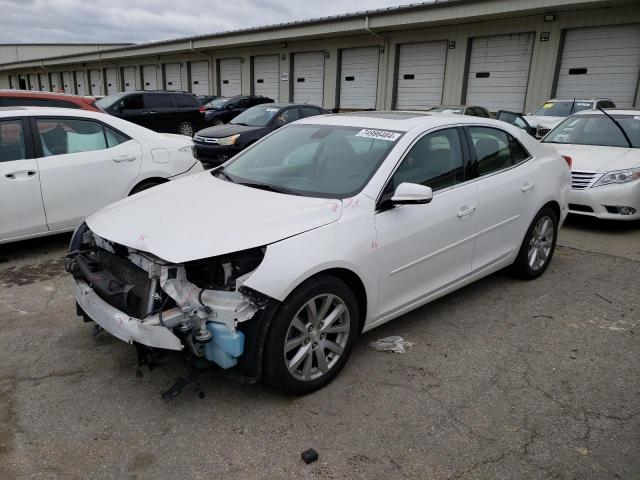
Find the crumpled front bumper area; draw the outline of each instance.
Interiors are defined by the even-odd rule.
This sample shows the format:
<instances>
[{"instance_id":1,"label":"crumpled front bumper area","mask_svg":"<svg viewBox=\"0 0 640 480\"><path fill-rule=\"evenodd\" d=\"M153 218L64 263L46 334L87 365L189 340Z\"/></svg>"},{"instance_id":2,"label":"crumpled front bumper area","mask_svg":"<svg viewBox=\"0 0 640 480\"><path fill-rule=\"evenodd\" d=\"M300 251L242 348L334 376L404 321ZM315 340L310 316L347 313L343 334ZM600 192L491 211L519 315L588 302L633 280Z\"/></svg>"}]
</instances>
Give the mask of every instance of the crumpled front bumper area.
<instances>
[{"instance_id":1,"label":"crumpled front bumper area","mask_svg":"<svg viewBox=\"0 0 640 480\"><path fill-rule=\"evenodd\" d=\"M208 360L224 368L233 368L244 351L244 332L237 325L251 319L260 310L266 308L264 296L242 285L264 256L262 250L236 253L187 264L173 264L148 254L110 242L97 236L85 228L78 248L71 251L67 257L66 268L73 275L76 285L75 295L80 314L88 321L93 320L106 331L123 341L160 349L182 351L191 356Z\"/></svg>"},{"instance_id":2,"label":"crumpled front bumper area","mask_svg":"<svg viewBox=\"0 0 640 480\"><path fill-rule=\"evenodd\" d=\"M85 281L76 279L76 290L75 294L77 303L84 313L112 335L128 343L136 342L151 347L173 350L182 350L183 346L180 339L168 329L157 324L155 325L146 323L139 319L130 316L113 307L99 297Z\"/></svg>"}]
</instances>

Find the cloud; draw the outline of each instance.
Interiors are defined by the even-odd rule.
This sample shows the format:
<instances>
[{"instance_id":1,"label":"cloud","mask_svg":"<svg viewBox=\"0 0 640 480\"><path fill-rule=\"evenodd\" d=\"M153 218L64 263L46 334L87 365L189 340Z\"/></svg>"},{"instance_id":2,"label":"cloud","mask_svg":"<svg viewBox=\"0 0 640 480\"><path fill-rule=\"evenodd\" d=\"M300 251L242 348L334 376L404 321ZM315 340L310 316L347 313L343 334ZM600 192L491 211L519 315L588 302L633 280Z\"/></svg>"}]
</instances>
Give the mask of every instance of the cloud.
<instances>
[{"instance_id":1,"label":"cloud","mask_svg":"<svg viewBox=\"0 0 640 480\"><path fill-rule=\"evenodd\" d=\"M320 2L304 0L244 0L222 1L193 0L187 1L164 0L74 0L0 0L0 9L2 16L0 23L0 43L61 43L70 42L93 43L136 43L170 39L287 22L405 4L403 0L369 0L365 2L354 0L324 0Z\"/></svg>"}]
</instances>

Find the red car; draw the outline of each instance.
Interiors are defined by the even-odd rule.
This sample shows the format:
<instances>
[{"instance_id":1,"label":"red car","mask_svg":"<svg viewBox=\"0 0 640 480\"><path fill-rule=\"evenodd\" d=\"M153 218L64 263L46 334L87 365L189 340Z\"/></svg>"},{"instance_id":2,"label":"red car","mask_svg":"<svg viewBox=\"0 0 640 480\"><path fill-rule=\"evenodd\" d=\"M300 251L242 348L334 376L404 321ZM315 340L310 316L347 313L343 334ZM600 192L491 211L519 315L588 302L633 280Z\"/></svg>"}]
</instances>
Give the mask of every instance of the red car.
<instances>
[{"instance_id":1,"label":"red car","mask_svg":"<svg viewBox=\"0 0 640 480\"><path fill-rule=\"evenodd\" d=\"M95 106L96 99L91 96L80 96L62 93L57 93L34 91L0 89L0 107L29 106L36 106L66 108L73 108L94 111L102 111Z\"/></svg>"}]
</instances>

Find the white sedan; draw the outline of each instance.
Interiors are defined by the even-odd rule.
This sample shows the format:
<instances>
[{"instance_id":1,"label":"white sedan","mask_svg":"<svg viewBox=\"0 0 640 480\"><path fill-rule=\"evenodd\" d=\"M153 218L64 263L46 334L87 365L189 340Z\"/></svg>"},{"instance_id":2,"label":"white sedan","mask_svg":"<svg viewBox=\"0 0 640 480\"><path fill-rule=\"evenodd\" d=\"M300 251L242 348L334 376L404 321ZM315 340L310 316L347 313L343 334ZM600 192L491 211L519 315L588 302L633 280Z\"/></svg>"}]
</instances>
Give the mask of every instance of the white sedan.
<instances>
[{"instance_id":1,"label":"white sedan","mask_svg":"<svg viewBox=\"0 0 640 480\"><path fill-rule=\"evenodd\" d=\"M375 112L311 117L279 129L234 157L222 167L150 190L90 216L73 236L68 270L75 276L78 311L124 341L163 349L182 350L192 357L263 378L274 387L293 393L311 392L330 382L346 363L358 335L502 268L508 267L527 280L543 274L553 256L558 230L566 215L571 173L565 160L551 147L540 144L523 131L499 121L455 115Z\"/></svg>"},{"instance_id":2,"label":"white sedan","mask_svg":"<svg viewBox=\"0 0 640 480\"><path fill-rule=\"evenodd\" d=\"M554 145L559 153L572 158L572 188L569 207L570 213L592 216L603 219L624 220L640 220L640 110L605 110L605 114L599 111L587 111L576 114L564 121L547 135L541 142Z\"/></svg>"},{"instance_id":3,"label":"white sedan","mask_svg":"<svg viewBox=\"0 0 640 480\"><path fill-rule=\"evenodd\" d=\"M183 136L158 133L106 114L76 109L14 107L0 109L0 244L8 242L69 231L77 227L87 215L129 195L182 176L203 171L202 166L193 155L192 140Z\"/></svg>"}]
</instances>

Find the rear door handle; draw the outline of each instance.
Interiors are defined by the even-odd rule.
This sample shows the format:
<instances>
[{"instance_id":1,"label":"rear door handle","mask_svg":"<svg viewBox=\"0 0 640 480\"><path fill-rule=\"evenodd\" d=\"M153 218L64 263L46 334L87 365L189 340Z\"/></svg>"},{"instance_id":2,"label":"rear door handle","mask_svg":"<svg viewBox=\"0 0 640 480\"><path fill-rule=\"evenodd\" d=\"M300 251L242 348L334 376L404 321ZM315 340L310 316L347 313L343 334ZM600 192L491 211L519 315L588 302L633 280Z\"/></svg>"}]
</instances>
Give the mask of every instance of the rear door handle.
<instances>
[{"instance_id":1,"label":"rear door handle","mask_svg":"<svg viewBox=\"0 0 640 480\"><path fill-rule=\"evenodd\" d=\"M535 184L530 183L526 183L521 187L521 191L523 192L527 192L532 190L535 188Z\"/></svg>"},{"instance_id":2,"label":"rear door handle","mask_svg":"<svg viewBox=\"0 0 640 480\"><path fill-rule=\"evenodd\" d=\"M457 212L457 216L461 218L470 215L475 212L475 207L463 207Z\"/></svg>"},{"instance_id":3,"label":"rear door handle","mask_svg":"<svg viewBox=\"0 0 640 480\"><path fill-rule=\"evenodd\" d=\"M22 171L12 172L5 175L6 178L14 180L17 179L23 178L27 178L35 176L37 172L32 170L25 170L27 171Z\"/></svg>"},{"instance_id":4,"label":"rear door handle","mask_svg":"<svg viewBox=\"0 0 640 480\"><path fill-rule=\"evenodd\" d=\"M132 155L122 155L117 157L112 158L112 161L117 162L115 163L127 162L135 161L136 157Z\"/></svg>"}]
</instances>

